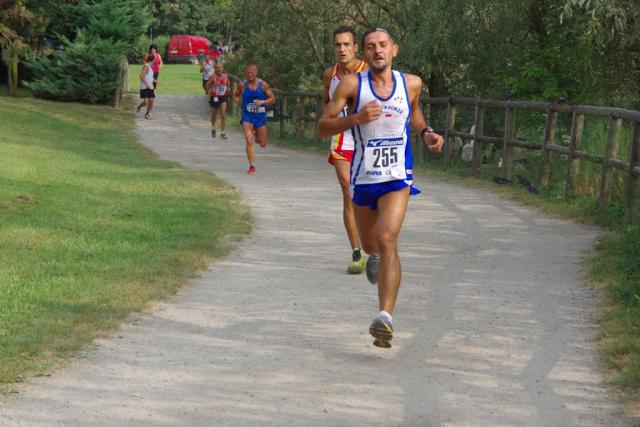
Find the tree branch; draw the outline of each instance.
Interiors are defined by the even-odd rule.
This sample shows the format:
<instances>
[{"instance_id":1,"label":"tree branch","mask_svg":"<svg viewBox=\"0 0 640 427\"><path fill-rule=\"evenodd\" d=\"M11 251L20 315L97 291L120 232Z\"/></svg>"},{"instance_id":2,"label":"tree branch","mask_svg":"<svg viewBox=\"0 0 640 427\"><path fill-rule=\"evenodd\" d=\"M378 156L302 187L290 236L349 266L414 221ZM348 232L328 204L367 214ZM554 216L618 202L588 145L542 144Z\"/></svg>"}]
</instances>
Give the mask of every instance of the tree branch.
<instances>
[{"instance_id":1,"label":"tree branch","mask_svg":"<svg viewBox=\"0 0 640 427\"><path fill-rule=\"evenodd\" d=\"M314 38L313 35L309 29L308 21L306 19L303 13L294 6L291 0L287 0L290 9L300 17L306 29L305 33L310 44L314 52L316 59L322 70L327 66L324 60L324 56Z\"/></svg>"}]
</instances>

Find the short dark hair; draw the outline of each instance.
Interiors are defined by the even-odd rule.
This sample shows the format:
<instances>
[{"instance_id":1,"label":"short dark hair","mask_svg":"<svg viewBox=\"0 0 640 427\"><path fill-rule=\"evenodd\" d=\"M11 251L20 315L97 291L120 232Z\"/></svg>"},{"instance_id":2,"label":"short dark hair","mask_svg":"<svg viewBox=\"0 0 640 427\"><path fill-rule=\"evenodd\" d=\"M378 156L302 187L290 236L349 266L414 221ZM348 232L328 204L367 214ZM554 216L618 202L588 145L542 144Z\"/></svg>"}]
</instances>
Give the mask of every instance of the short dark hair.
<instances>
[{"instance_id":1,"label":"short dark hair","mask_svg":"<svg viewBox=\"0 0 640 427\"><path fill-rule=\"evenodd\" d=\"M158 49L157 45L155 44L151 44L149 47L149 51L153 50L154 49Z\"/></svg>"},{"instance_id":2,"label":"short dark hair","mask_svg":"<svg viewBox=\"0 0 640 427\"><path fill-rule=\"evenodd\" d=\"M147 62L153 62L155 59L155 55L151 54L150 53L147 57Z\"/></svg>"},{"instance_id":3,"label":"short dark hair","mask_svg":"<svg viewBox=\"0 0 640 427\"><path fill-rule=\"evenodd\" d=\"M356 33L354 28L349 26L340 26L334 30L333 35L334 41L336 35L344 33L351 33L353 40L354 44L357 44L357 38Z\"/></svg>"},{"instance_id":4,"label":"short dark hair","mask_svg":"<svg viewBox=\"0 0 640 427\"><path fill-rule=\"evenodd\" d=\"M363 48L365 45L365 41L366 37L372 33L377 32L383 32L388 34L391 40L395 43L395 39L391 32L387 28L379 26L374 26L376 27L372 27L368 28L362 36L362 44Z\"/></svg>"}]
</instances>

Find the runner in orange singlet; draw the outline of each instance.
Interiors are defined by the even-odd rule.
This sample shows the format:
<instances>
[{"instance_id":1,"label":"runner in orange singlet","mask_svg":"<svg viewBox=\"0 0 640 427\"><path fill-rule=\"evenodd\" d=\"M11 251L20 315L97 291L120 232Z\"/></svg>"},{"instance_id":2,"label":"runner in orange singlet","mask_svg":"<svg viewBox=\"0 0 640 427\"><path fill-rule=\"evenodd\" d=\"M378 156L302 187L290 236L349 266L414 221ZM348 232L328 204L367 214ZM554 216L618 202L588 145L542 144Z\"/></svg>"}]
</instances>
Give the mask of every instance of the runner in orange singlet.
<instances>
[{"instance_id":1,"label":"runner in orange singlet","mask_svg":"<svg viewBox=\"0 0 640 427\"><path fill-rule=\"evenodd\" d=\"M365 261L360 248L360 240L354 214L350 191L350 170L354 149L354 139L350 130L331 137L331 144L328 162L335 167L336 174L343 194L343 221L352 250L352 259L347 269L349 274L358 274L363 272L365 267ZM323 97L324 105L328 104L342 76L359 72L367 69L366 62L356 58L358 48L354 29L350 27L339 27L334 32L334 51L337 63L324 72L324 90Z\"/></svg>"}]
</instances>

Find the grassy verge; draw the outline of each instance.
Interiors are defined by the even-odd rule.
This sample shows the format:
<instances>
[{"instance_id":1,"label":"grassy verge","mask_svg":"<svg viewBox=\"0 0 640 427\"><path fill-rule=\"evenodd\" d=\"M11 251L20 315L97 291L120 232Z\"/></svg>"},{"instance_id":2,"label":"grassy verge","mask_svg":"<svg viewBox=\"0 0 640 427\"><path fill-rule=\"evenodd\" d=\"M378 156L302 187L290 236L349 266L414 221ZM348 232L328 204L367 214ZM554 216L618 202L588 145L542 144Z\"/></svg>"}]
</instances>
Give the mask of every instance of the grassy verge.
<instances>
[{"instance_id":1,"label":"grassy verge","mask_svg":"<svg viewBox=\"0 0 640 427\"><path fill-rule=\"evenodd\" d=\"M250 230L250 215L234 190L211 175L183 169L174 164L158 160L134 141L132 113L99 107L0 97L0 158L4 159L0 173L0 383L4 387L27 376L45 372L95 337L115 328L130 312L144 309L151 300L171 295L209 261L226 253L234 242Z\"/></svg>"},{"instance_id":2,"label":"grassy verge","mask_svg":"<svg viewBox=\"0 0 640 427\"><path fill-rule=\"evenodd\" d=\"M202 75L199 71L199 65L189 64L165 64L160 73L158 80L157 95L199 95L204 93L202 86ZM129 91L134 94L139 92L141 64L130 64L128 76L129 78Z\"/></svg>"},{"instance_id":3,"label":"grassy verge","mask_svg":"<svg viewBox=\"0 0 640 427\"><path fill-rule=\"evenodd\" d=\"M438 161L424 164L417 162L413 169L438 179L483 189L536 208L544 212L558 215L582 223L606 227L608 231L597 244L587 260L588 279L595 286L599 287L605 296L600 319L601 329L599 342L603 361L614 377L614 384L629 394L630 411L640 412L640 354L640 218L625 218L620 206L615 205L606 212L596 212L597 201L595 197L577 198L569 202L551 192L535 196L522 187L514 185L497 185L490 180L491 173L480 179L471 177L469 167L443 168ZM280 138L277 126L273 126L270 133L273 143L283 146L310 151L327 152L328 142L314 143L308 139Z\"/></svg>"}]
</instances>

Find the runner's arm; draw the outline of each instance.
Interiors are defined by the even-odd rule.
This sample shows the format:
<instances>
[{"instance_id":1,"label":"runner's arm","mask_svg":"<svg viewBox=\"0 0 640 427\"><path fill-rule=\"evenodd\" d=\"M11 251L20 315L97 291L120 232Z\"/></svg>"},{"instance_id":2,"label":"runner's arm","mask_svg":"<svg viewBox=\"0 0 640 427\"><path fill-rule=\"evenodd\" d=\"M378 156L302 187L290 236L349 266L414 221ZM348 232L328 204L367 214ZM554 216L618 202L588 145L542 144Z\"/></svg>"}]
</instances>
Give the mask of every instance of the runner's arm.
<instances>
[{"instance_id":1,"label":"runner's arm","mask_svg":"<svg viewBox=\"0 0 640 427\"><path fill-rule=\"evenodd\" d=\"M159 70L162 69L162 68L164 64L162 57L158 52L159 64L158 63Z\"/></svg>"},{"instance_id":2,"label":"runner's arm","mask_svg":"<svg viewBox=\"0 0 640 427\"><path fill-rule=\"evenodd\" d=\"M326 105L325 106L329 103L330 99L329 94L330 82L331 78L330 77L332 68L326 69L323 75L323 105Z\"/></svg>"},{"instance_id":3,"label":"runner's arm","mask_svg":"<svg viewBox=\"0 0 640 427\"><path fill-rule=\"evenodd\" d=\"M265 93L268 97L266 100L258 100L254 101L254 104L259 105L273 105L276 101L276 97L272 90L270 88L266 81L263 80L262 83L263 89Z\"/></svg>"},{"instance_id":4,"label":"runner's arm","mask_svg":"<svg viewBox=\"0 0 640 427\"><path fill-rule=\"evenodd\" d=\"M234 97L235 102L239 102L240 98L241 95L244 89L244 85L242 81L240 82L239 82L233 95Z\"/></svg>"},{"instance_id":5,"label":"runner's arm","mask_svg":"<svg viewBox=\"0 0 640 427\"><path fill-rule=\"evenodd\" d=\"M420 101L420 96L423 85L422 81L418 76L412 75L405 75L408 88L408 93L410 98L411 110L410 126L423 140L423 141L431 151L436 153L440 152L444 143L444 138L440 135L432 131L422 132L428 126L425 119Z\"/></svg>"},{"instance_id":6,"label":"runner's arm","mask_svg":"<svg viewBox=\"0 0 640 427\"><path fill-rule=\"evenodd\" d=\"M206 93L209 93L211 86L214 84L215 78L212 74L212 76L210 76L205 85L205 89L204 87Z\"/></svg>"},{"instance_id":7,"label":"runner's arm","mask_svg":"<svg viewBox=\"0 0 640 427\"><path fill-rule=\"evenodd\" d=\"M346 117L338 117L345 107L356 99L358 92L358 77L354 75L350 75L344 77L336 88L332 98L324 108L322 116L318 122L317 133L319 137L325 137L335 135L350 129L359 124L369 122L377 119L381 113L381 107L376 101L372 101L366 104L361 110L356 113L347 115Z\"/></svg>"}]
</instances>

